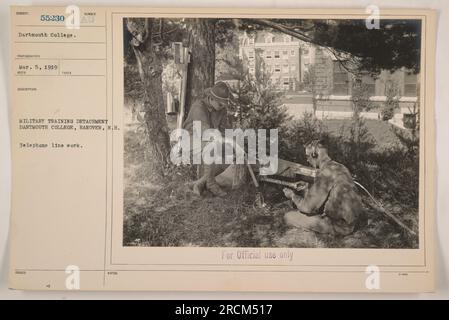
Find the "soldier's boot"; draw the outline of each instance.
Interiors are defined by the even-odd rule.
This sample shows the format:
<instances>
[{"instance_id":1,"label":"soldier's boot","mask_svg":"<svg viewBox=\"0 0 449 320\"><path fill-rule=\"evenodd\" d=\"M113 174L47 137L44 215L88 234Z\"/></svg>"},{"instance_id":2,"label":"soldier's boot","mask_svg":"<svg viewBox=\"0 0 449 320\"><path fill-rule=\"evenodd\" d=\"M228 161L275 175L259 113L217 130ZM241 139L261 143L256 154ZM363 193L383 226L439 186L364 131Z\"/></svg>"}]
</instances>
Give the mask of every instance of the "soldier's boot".
<instances>
[{"instance_id":1,"label":"soldier's boot","mask_svg":"<svg viewBox=\"0 0 449 320\"><path fill-rule=\"evenodd\" d=\"M206 186L206 177L201 177L201 178L197 180L190 183L189 182L189 187L192 192L196 195L201 196L201 195L204 190Z\"/></svg>"},{"instance_id":2,"label":"soldier's boot","mask_svg":"<svg viewBox=\"0 0 449 320\"><path fill-rule=\"evenodd\" d=\"M212 163L211 165L204 165L204 176L206 179L206 187L213 195L221 197L225 196L227 194L218 184L215 178L215 167Z\"/></svg>"},{"instance_id":3,"label":"soldier's boot","mask_svg":"<svg viewBox=\"0 0 449 320\"><path fill-rule=\"evenodd\" d=\"M202 193L206 186L207 176L206 176L203 174L200 178L194 181L187 183L187 187L188 187L190 191L192 191L195 195L200 196L201 196Z\"/></svg>"},{"instance_id":4,"label":"soldier's boot","mask_svg":"<svg viewBox=\"0 0 449 320\"><path fill-rule=\"evenodd\" d=\"M213 195L221 197L226 196L227 194L217 183L214 178L214 180L212 181L207 181L206 183L206 187Z\"/></svg>"},{"instance_id":5,"label":"soldier's boot","mask_svg":"<svg viewBox=\"0 0 449 320\"><path fill-rule=\"evenodd\" d=\"M204 189L204 184L194 183L192 187L192 190L195 195L200 196L201 196L202 192Z\"/></svg>"}]
</instances>

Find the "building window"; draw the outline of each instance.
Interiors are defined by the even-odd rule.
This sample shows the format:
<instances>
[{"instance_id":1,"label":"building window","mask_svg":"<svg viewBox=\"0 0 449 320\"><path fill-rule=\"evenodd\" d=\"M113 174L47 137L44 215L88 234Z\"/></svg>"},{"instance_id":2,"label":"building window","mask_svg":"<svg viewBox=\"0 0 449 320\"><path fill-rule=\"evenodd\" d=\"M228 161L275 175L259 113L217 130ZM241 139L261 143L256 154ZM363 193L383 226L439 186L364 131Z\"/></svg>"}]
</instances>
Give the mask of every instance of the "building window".
<instances>
[{"instance_id":1,"label":"building window","mask_svg":"<svg viewBox=\"0 0 449 320\"><path fill-rule=\"evenodd\" d=\"M333 94L336 95L348 95L349 93L349 80L347 71L342 67L338 61L334 61L333 70Z\"/></svg>"},{"instance_id":2,"label":"building window","mask_svg":"<svg viewBox=\"0 0 449 320\"><path fill-rule=\"evenodd\" d=\"M249 40L249 44L252 45L254 45L254 40L255 42L254 38L250 38Z\"/></svg>"},{"instance_id":3,"label":"building window","mask_svg":"<svg viewBox=\"0 0 449 320\"><path fill-rule=\"evenodd\" d=\"M272 52L270 51L266 51L266 58L268 58L268 59L272 58Z\"/></svg>"},{"instance_id":4,"label":"building window","mask_svg":"<svg viewBox=\"0 0 449 320\"><path fill-rule=\"evenodd\" d=\"M412 73L413 72L406 72L404 75L404 96L409 97L413 97L417 96L417 75Z\"/></svg>"},{"instance_id":5,"label":"building window","mask_svg":"<svg viewBox=\"0 0 449 320\"><path fill-rule=\"evenodd\" d=\"M362 82L367 89L367 92L369 96L374 96L375 94L375 80L371 75L367 74L362 76Z\"/></svg>"},{"instance_id":6,"label":"building window","mask_svg":"<svg viewBox=\"0 0 449 320\"><path fill-rule=\"evenodd\" d=\"M302 50L302 54L305 55L309 54L309 49L307 48L303 48Z\"/></svg>"},{"instance_id":7,"label":"building window","mask_svg":"<svg viewBox=\"0 0 449 320\"><path fill-rule=\"evenodd\" d=\"M283 79L283 85L287 85L288 86L290 82L289 83L289 79L290 78L286 77Z\"/></svg>"},{"instance_id":8,"label":"building window","mask_svg":"<svg viewBox=\"0 0 449 320\"><path fill-rule=\"evenodd\" d=\"M291 56L295 56L295 50L291 50Z\"/></svg>"},{"instance_id":9,"label":"building window","mask_svg":"<svg viewBox=\"0 0 449 320\"><path fill-rule=\"evenodd\" d=\"M281 70L280 65L275 65L274 70L274 72L278 72L277 73L281 72Z\"/></svg>"},{"instance_id":10,"label":"building window","mask_svg":"<svg viewBox=\"0 0 449 320\"><path fill-rule=\"evenodd\" d=\"M272 43L274 38L273 36L268 36L265 38L265 42L268 43Z\"/></svg>"},{"instance_id":11,"label":"building window","mask_svg":"<svg viewBox=\"0 0 449 320\"><path fill-rule=\"evenodd\" d=\"M274 58L280 59L278 58L280 58L279 51L274 51Z\"/></svg>"},{"instance_id":12,"label":"building window","mask_svg":"<svg viewBox=\"0 0 449 320\"><path fill-rule=\"evenodd\" d=\"M254 50L249 50L248 53L249 59L254 59Z\"/></svg>"},{"instance_id":13,"label":"building window","mask_svg":"<svg viewBox=\"0 0 449 320\"><path fill-rule=\"evenodd\" d=\"M283 73L289 73L289 65L288 64L284 64L282 70Z\"/></svg>"},{"instance_id":14,"label":"building window","mask_svg":"<svg viewBox=\"0 0 449 320\"><path fill-rule=\"evenodd\" d=\"M284 58L288 58L288 51L286 50L284 52L283 50L283 54L282 52Z\"/></svg>"}]
</instances>

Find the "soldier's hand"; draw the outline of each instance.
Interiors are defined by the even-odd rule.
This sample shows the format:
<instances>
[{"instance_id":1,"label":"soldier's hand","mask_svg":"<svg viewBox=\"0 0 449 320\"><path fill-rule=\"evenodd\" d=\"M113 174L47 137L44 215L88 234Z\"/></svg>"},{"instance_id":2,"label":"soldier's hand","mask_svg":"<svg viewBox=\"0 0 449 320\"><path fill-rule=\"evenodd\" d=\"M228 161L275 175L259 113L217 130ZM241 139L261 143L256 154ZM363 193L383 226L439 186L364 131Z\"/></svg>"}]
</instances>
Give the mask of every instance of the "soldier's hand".
<instances>
[{"instance_id":1,"label":"soldier's hand","mask_svg":"<svg viewBox=\"0 0 449 320\"><path fill-rule=\"evenodd\" d=\"M294 194L294 191L288 188L284 188L283 191L286 197L290 199L294 196L295 192Z\"/></svg>"}]
</instances>

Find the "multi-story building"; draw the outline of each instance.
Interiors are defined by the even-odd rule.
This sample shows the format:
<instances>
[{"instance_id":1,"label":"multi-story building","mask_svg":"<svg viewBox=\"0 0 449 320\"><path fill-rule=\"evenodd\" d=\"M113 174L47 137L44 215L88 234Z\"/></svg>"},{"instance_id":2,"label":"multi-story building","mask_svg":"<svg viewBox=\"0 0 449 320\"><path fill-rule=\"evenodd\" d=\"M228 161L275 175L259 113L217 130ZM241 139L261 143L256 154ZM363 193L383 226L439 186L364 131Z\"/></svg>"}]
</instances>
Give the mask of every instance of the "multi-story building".
<instances>
[{"instance_id":1,"label":"multi-story building","mask_svg":"<svg viewBox=\"0 0 449 320\"><path fill-rule=\"evenodd\" d=\"M352 112L354 80L353 75L343 68L338 60L327 50L296 39L284 34L262 31L249 35L244 32L240 38L239 49L239 57L244 60L250 74L254 75L259 64L255 62L259 59L269 73L273 84L280 90L289 91L284 103L292 114L300 116L303 111L310 111L312 107L311 95L308 101L305 96L294 92L300 90L304 81L306 72L310 71L310 67L314 66L315 87L313 91L317 93L316 100L316 116L321 117L338 118L351 116ZM378 118L380 109L387 99L386 88L393 83L397 88L397 97L399 108L396 112L395 117L398 121L402 121L403 114L411 113L417 102L417 96L419 75L402 68L392 72L385 70L375 77L368 74L364 75L361 79L367 89L373 108L368 112L363 112L366 117Z\"/></svg>"},{"instance_id":2,"label":"multi-story building","mask_svg":"<svg viewBox=\"0 0 449 320\"><path fill-rule=\"evenodd\" d=\"M254 75L257 67L256 58L259 58L264 68L271 76L271 81L279 90L294 91L298 90L299 85L302 81L304 76L304 72L307 68L307 64L311 63L311 53L307 45L303 42L295 39L291 36L277 33L267 32L256 32L255 34L249 35L245 33L241 36L240 42L239 53L240 58L246 60L248 65L249 73ZM303 54L306 56L305 60L301 59Z\"/></svg>"},{"instance_id":3,"label":"multi-story building","mask_svg":"<svg viewBox=\"0 0 449 320\"><path fill-rule=\"evenodd\" d=\"M334 116L342 112L350 112L352 109L352 99L354 92L354 81L357 81L354 76L342 67L341 63L328 52L321 48L315 48L315 66L314 70L317 79L316 84L316 90L319 94L318 99L318 112L323 116ZM388 70L382 70L377 76L373 76L367 73L360 78L371 101L374 108L365 116L374 117L378 117L379 108L387 101L387 88L394 86L396 90L395 94L399 105L398 115L410 112L417 100L418 80L420 76L404 68L401 68L392 72Z\"/></svg>"}]
</instances>

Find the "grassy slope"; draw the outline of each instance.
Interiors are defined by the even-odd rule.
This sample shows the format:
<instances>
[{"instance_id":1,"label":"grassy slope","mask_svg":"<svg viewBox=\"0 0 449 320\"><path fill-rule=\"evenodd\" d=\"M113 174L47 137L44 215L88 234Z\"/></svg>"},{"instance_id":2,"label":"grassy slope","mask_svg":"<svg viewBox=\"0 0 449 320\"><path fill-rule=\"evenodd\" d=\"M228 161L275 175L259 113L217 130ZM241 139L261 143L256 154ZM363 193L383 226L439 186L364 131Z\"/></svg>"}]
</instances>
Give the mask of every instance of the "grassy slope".
<instances>
[{"instance_id":1,"label":"grassy slope","mask_svg":"<svg viewBox=\"0 0 449 320\"><path fill-rule=\"evenodd\" d=\"M376 144L377 145L385 147L387 146L396 144L400 142L392 131L393 125L387 122L369 119L366 120L366 126L372 136L375 140ZM333 134L338 135L342 126L349 127L351 120L349 119L329 119L323 121L326 128L329 133Z\"/></svg>"}]
</instances>

